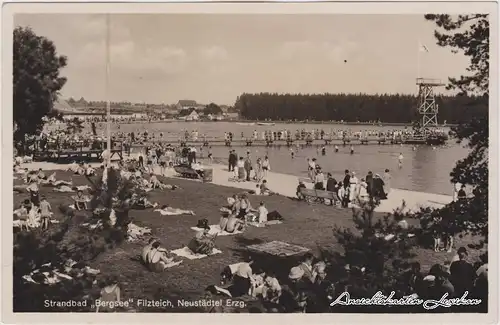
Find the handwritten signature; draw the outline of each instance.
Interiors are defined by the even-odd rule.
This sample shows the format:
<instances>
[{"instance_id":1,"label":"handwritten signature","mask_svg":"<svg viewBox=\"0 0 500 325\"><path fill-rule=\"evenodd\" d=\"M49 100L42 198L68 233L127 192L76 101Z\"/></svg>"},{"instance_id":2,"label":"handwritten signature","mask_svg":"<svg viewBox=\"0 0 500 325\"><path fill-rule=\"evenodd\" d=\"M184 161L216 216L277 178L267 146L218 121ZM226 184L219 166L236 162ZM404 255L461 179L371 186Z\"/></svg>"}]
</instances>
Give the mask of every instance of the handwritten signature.
<instances>
[{"instance_id":1,"label":"handwritten signature","mask_svg":"<svg viewBox=\"0 0 500 325\"><path fill-rule=\"evenodd\" d=\"M423 308L427 310L432 310L441 307L449 308L453 306L471 306L478 305L483 301L480 299L466 299L469 293L467 290L460 298L448 298L448 293L446 293L438 300L429 299L425 300L419 298L415 295L409 295L395 298L395 292L393 291L387 296L380 291L379 290L376 294L368 298L361 298L351 299L350 294L345 292L338 296L335 300L331 302L330 306L340 305L345 306L417 306L422 305Z\"/></svg>"}]
</instances>

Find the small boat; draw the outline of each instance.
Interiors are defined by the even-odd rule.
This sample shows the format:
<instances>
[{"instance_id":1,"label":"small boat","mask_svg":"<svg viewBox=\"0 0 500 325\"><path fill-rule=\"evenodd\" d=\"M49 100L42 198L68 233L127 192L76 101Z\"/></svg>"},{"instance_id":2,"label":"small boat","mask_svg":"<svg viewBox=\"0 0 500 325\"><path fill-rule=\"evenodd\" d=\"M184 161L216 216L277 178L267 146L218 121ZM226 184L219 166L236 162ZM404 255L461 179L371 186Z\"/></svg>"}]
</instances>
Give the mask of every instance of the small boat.
<instances>
[{"instance_id":1,"label":"small boat","mask_svg":"<svg viewBox=\"0 0 500 325\"><path fill-rule=\"evenodd\" d=\"M273 126L276 124L274 123L268 123L262 122L258 122L257 125L262 126Z\"/></svg>"},{"instance_id":2,"label":"small boat","mask_svg":"<svg viewBox=\"0 0 500 325\"><path fill-rule=\"evenodd\" d=\"M248 126L253 126L256 124L254 123L241 123L240 122L236 123L237 125Z\"/></svg>"}]
</instances>

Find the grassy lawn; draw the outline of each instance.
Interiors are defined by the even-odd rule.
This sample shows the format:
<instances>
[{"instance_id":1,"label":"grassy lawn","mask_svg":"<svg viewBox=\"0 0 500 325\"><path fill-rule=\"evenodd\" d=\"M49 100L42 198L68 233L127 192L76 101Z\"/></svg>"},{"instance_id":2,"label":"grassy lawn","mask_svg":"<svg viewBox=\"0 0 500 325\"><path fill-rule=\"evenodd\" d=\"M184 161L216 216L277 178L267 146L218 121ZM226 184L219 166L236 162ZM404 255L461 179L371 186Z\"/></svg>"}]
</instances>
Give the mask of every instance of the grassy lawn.
<instances>
[{"instance_id":1,"label":"grassy lawn","mask_svg":"<svg viewBox=\"0 0 500 325\"><path fill-rule=\"evenodd\" d=\"M277 210L285 219L284 223L263 228L249 227L244 234L232 236L224 236L217 238L216 245L223 253L198 260L190 260L184 259L181 265L171 268L161 274L149 272L143 265L130 259L140 253L144 244L126 242L115 248L100 255L90 266L101 270L102 274L114 274L118 276L122 289L123 299L134 299L145 298L154 299L199 298L206 286L219 283L219 275L224 266L241 261L246 246L257 243L278 240L310 248L314 253L318 254L318 247L323 247L340 252L341 248L335 240L332 233L333 226L353 227L352 211L319 204L310 204L294 201L282 196L249 196L253 206L257 207L260 201L264 201L269 211ZM153 235L161 239L162 246L170 250L180 248L187 244L195 232L189 228L195 226L198 219L207 218L210 224L218 224L220 217L219 208L226 203L226 198L242 190L180 179L167 179L166 182L180 186L180 190L151 191L148 199L161 205L166 204L176 208L194 210L196 216L163 216L151 210L131 210L130 214L136 225L151 227ZM435 252L430 249L416 249L417 259L421 264L424 272L436 263L441 263L452 258L454 253ZM49 188L41 187L41 194L46 195L53 208L56 218L61 216L56 206L64 203L71 204L72 193L58 193ZM67 180L73 177L74 185L83 185L88 183L84 177L72 175L68 172L57 172L57 178ZM462 239L456 238L456 247L463 246L470 242L470 238ZM28 196L16 194L13 201L17 205ZM475 259L478 252L471 252L471 259ZM169 311L190 311L186 309L180 310L170 309ZM19 180L15 180L15 184L19 184ZM415 220L408 220L414 224Z\"/></svg>"}]
</instances>

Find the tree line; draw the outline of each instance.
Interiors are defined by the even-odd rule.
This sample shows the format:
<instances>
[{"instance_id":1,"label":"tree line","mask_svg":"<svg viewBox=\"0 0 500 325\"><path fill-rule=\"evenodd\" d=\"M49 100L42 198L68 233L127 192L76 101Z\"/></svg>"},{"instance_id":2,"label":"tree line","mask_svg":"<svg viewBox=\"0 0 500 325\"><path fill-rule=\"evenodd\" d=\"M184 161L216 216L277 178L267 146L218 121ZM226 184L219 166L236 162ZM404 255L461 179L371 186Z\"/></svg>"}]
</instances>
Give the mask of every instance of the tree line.
<instances>
[{"instance_id":1,"label":"tree line","mask_svg":"<svg viewBox=\"0 0 500 325\"><path fill-rule=\"evenodd\" d=\"M260 93L254 94L244 93L236 99L235 109L239 111L242 117L251 120L306 120L329 121L364 122L407 123L419 118L417 110L418 98L412 95L396 94L382 94L378 95L360 94L294 94ZM465 96L436 96L436 100L439 110L438 119L439 123L445 122L452 124L457 124L479 116L488 116L488 105L478 97Z\"/></svg>"}]
</instances>

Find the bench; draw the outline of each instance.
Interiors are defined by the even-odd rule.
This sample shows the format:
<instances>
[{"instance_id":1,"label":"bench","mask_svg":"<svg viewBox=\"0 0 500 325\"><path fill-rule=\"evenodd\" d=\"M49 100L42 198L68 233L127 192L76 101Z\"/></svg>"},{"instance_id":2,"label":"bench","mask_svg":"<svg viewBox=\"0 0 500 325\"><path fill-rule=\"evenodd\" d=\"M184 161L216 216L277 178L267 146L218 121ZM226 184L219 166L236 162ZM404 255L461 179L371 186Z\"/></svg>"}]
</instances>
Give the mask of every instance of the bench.
<instances>
[{"instance_id":1,"label":"bench","mask_svg":"<svg viewBox=\"0 0 500 325\"><path fill-rule=\"evenodd\" d=\"M192 179L198 179L200 178L200 174L193 169L190 168L186 166L174 166L174 170L183 178Z\"/></svg>"},{"instance_id":2,"label":"bench","mask_svg":"<svg viewBox=\"0 0 500 325\"><path fill-rule=\"evenodd\" d=\"M309 203L313 201L317 202L320 201L324 202L326 198L327 199L331 201L333 206L333 202L337 202L340 201L338 197L337 193L324 190L309 189L305 188L301 188L300 193L304 196L305 200Z\"/></svg>"}]
</instances>

